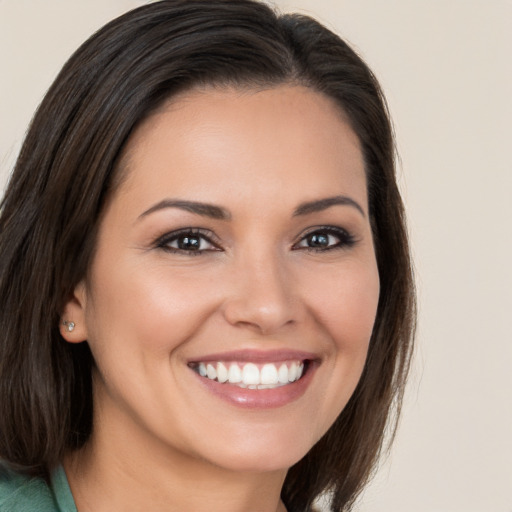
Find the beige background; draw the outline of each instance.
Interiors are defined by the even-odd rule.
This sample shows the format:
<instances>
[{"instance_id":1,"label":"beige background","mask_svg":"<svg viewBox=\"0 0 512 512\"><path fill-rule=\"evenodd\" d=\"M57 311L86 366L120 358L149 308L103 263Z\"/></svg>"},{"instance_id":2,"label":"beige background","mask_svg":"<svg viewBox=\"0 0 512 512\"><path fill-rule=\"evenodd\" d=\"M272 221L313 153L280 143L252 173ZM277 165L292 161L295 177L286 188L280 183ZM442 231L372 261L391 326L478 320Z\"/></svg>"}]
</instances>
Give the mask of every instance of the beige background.
<instances>
[{"instance_id":1,"label":"beige background","mask_svg":"<svg viewBox=\"0 0 512 512\"><path fill-rule=\"evenodd\" d=\"M357 506L360 512L512 512L512 336L510 326L512 314L512 97L512 0L282 0L275 3L284 10L301 10L314 15L350 41L367 60L384 85L394 118L401 157L401 180L408 209L418 277L420 308L418 349L402 425L394 450ZM116 15L145 2L133 0L0 0L0 185L6 181L33 110L66 58L91 32Z\"/></svg>"}]
</instances>

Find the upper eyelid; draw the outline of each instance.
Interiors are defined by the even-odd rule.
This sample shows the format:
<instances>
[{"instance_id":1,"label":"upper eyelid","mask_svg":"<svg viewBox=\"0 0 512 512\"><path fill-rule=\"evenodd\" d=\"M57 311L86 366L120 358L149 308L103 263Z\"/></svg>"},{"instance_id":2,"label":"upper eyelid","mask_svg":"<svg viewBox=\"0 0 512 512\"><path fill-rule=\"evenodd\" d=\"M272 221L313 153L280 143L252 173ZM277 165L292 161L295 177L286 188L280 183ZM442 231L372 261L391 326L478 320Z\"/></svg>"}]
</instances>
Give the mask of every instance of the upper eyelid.
<instances>
[{"instance_id":1,"label":"upper eyelid","mask_svg":"<svg viewBox=\"0 0 512 512\"><path fill-rule=\"evenodd\" d=\"M351 230L345 228L340 226L330 225L319 225L317 226L313 226L304 230L299 234L298 239L300 240L309 235L318 232L327 231L333 233L343 234L350 237L353 237Z\"/></svg>"}]
</instances>

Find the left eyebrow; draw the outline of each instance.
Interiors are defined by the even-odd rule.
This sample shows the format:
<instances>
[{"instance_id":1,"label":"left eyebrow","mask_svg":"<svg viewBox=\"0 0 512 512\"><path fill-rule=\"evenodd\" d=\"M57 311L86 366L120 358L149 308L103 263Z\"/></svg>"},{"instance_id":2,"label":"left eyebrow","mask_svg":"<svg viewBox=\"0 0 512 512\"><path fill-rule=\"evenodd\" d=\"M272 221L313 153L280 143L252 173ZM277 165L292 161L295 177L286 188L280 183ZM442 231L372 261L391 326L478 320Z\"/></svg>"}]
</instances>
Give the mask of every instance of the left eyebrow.
<instances>
[{"instance_id":1,"label":"left eyebrow","mask_svg":"<svg viewBox=\"0 0 512 512\"><path fill-rule=\"evenodd\" d=\"M156 211L168 208L175 208L187 211L202 216L211 217L209 218L224 220L230 220L231 216L229 212L223 208L219 206L211 204L192 201L172 199L165 199L146 210L138 217L140 219Z\"/></svg>"},{"instance_id":2,"label":"left eyebrow","mask_svg":"<svg viewBox=\"0 0 512 512\"><path fill-rule=\"evenodd\" d=\"M325 198L300 204L294 211L293 216L300 216L322 211L336 205L350 206L354 208L366 219L366 215L361 205L351 198L343 195L336 196Z\"/></svg>"}]
</instances>

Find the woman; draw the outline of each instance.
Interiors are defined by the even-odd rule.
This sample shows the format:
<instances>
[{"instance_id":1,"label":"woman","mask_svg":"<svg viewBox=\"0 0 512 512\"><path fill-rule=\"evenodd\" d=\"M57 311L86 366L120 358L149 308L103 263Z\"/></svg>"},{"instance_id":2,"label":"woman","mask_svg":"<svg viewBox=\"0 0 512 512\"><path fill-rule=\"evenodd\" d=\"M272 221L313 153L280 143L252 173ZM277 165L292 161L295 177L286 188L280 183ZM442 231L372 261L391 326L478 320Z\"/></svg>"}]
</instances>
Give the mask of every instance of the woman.
<instances>
[{"instance_id":1,"label":"woman","mask_svg":"<svg viewBox=\"0 0 512 512\"><path fill-rule=\"evenodd\" d=\"M402 205L395 181L392 131L379 86L365 64L343 41L310 18L295 15L277 16L268 6L250 0L190 1L168 0L141 7L107 24L72 56L45 97L33 121L3 201L0 222L0 290L1 374L0 454L4 466L0 487L0 510L139 510L308 511L322 493L328 493L330 510L348 510L366 482L381 450L386 426L396 420L411 352L414 306L411 271Z\"/></svg>"}]
</instances>

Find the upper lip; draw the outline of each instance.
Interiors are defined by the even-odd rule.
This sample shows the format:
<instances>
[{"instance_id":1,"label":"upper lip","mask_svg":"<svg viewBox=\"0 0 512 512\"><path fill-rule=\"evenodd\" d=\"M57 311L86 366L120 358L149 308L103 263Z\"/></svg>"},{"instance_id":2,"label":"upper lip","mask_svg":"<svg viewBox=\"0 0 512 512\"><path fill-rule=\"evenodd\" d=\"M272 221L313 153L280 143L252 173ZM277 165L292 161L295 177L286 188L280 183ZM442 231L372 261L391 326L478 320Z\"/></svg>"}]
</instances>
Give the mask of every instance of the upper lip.
<instances>
[{"instance_id":1,"label":"upper lip","mask_svg":"<svg viewBox=\"0 0 512 512\"><path fill-rule=\"evenodd\" d=\"M279 362L293 360L299 361L312 360L320 360L319 356L311 352L284 349L282 350L241 350L222 352L195 357L188 360L188 363L207 362L216 362L220 361L229 362L231 361L261 363L270 362Z\"/></svg>"}]
</instances>

